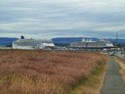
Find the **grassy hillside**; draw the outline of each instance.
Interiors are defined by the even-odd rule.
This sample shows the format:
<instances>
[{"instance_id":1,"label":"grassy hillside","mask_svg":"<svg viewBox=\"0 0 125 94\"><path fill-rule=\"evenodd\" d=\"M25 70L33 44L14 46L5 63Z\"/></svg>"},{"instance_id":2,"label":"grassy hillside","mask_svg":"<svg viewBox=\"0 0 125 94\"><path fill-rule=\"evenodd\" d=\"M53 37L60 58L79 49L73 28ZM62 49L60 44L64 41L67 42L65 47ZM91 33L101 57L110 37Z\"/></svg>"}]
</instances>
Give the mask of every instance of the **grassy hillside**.
<instances>
[{"instance_id":1,"label":"grassy hillside","mask_svg":"<svg viewBox=\"0 0 125 94\"><path fill-rule=\"evenodd\" d=\"M118 57L116 59L118 64L119 64L120 67L119 71L122 77L122 78L124 81L125 83L125 59Z\"/></svg>"},{"instance_id":2,"label":"grassy hillside","mask_svg":"<svg viewBox=\"0 0 125 94\"><path fill-rule=\"evenodd\" d=\"M81 80L86 79L93 73L95 72L99 65L100 66L106 60L104 55L97 53L77 52L73 52L65 51L67 52L55 51L32 51L14 50L0 50L0 94L67 94L67 92L77 85Z\"/></svg>"}]
</instances>

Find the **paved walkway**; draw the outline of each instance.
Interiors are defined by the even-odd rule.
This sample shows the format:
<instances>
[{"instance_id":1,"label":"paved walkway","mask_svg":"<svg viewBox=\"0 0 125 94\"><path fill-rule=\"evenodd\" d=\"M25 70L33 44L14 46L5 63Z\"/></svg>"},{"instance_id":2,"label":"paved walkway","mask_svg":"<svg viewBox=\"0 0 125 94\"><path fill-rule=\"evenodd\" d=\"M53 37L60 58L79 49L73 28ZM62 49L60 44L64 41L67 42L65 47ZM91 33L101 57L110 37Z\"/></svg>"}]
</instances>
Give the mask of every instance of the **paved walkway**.
<instances>
[{"instance_id":1,"label":"paved walkway","mask_svg":"<svg viewBox=\"0 0 125 94\"><path fill-rule=\"evenodd\" d=\"M105 79L104 84L101 91L101 94L125 94L125 85L120 75L119 70L119 65L115 62L113 57L111 57L111 62L110 60L109 66Z\"/></svg>"}]
</instances>

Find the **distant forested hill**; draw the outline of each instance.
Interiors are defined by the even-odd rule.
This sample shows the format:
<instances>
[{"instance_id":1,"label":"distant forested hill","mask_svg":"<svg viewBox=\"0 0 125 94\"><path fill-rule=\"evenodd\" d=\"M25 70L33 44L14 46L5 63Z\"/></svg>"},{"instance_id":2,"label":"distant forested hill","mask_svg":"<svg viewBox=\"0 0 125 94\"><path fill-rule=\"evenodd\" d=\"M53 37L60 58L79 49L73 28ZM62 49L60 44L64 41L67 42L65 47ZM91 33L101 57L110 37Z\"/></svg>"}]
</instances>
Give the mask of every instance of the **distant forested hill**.
<instances>
[{"instance_id":1,"label":"distant forested hill","mask_svg":"<svg viewBox=\"0 0 125 94\"><path fill-rule=\"evenodd\" d=\"M72 37L70 38L54 38L52 39L55 44L60 44L58 43L65 44L69 44L75 42L82 41L82 37L74 38L76 37ZM94 38L86 38L88 39L92 39L94 41L98 41L100 39Z\"/></svg>"},{"instance_id":2,"label":"distant forested hill","mask_svg":"<svg viewBox=\"0 0 125 94\"><path fill-rule=\"evenodd\" d=\"M18 39L16 38L0 38L0 46L8 46L12 45L12 42Z\"/></svg>"},{"instance_id":3,"label":"distant forested hill","mask_svg":"<svg viewBox=\"0 0 125 94\"><path fill-rule=\"evenodd\" d=\"M71 38L54 38L52 39L55 44L69 44L73 42L77 42L82 40L82 37L78 37L78 38L73 37ZM116 41L116 39L105 39L108 40L114 43L115 44L118 42L120 44L125 44L125 39L118 39L118 41ZM94 41L99 41L101 39L95 38L87 38L90 39Z\"/></svg>"}]
</instances>

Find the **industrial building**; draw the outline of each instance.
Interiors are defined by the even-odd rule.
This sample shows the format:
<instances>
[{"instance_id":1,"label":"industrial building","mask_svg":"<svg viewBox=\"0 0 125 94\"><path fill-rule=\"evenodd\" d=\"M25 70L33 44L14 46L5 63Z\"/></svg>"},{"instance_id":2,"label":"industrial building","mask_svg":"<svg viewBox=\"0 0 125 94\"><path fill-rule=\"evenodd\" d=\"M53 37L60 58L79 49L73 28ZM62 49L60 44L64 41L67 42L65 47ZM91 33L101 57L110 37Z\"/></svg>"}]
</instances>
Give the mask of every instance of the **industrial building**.
<instances>
[{"instance_id":1,"label":"industrial building","mask_svg":"<svg viewBox=\"0 0 125 94\"><path fill-rule=\"evenodd\" d=\"M17 40L12 43L12 48L15 49L43 49L47 47L51 47L50 48L54 47L54 45L52 41L50 40L42 40L28 39L19 39L21 40Z\"/></svg>"},{"instance_id":2,"label":"industrial building","mask_svg":"<svg viewBox=\"0 0 125 94\"><path fill-rule=\"evenodd\" d=\"M82 41L78 42L75 42L70 44L70 48L79 49L108 49L115 48L115 46L113 45L114 44L109 41L104 40L96 41L89 40L85 38L83 38Z\"/></svg>"}]
</instances>

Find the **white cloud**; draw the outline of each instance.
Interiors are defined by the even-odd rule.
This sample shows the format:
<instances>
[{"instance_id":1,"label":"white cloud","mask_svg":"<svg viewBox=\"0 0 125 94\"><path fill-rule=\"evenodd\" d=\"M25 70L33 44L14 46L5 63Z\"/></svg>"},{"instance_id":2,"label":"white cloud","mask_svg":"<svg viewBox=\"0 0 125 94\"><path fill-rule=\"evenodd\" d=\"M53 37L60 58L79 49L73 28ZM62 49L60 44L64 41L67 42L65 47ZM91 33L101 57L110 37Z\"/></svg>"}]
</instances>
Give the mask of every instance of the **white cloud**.
<instances>
[{"instance_id":1,"label":"white cloud","mask_svg":"<svg viewBox=\"0 0 125 94\"><path fill-rule=\"evenodd\" d=\"M42 36L42 33L49 37L62 36L74 36L74 32L76 36L80 36L82 32L96 31L97 32L111 32L124 31L125 29L124 24L125 26L125 1L123 0L4 0L0 0L0 26L0 30L3 30L4 32L0 31L2 32L0 36L4 35L18 36L21 34L29 35L30 36L35 37L34 33L38 36ZM77 31L82 30L80 32L76 33ZM60 31L64 31L63 33Z\"/></svg>"}]
</instances>

